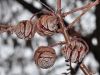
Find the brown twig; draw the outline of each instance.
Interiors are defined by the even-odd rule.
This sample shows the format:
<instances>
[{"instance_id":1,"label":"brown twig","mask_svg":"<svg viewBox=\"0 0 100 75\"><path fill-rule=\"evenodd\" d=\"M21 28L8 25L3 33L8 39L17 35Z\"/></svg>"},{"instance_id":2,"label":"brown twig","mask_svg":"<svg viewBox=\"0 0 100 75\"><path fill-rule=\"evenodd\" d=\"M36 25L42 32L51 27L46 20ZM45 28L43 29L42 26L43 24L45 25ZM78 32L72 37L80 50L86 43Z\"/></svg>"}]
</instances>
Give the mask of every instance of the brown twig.
<instances>
[{"instance_id":1,"label":"brown twig","mask_svg":"<svg viewBox=\"0 0 100 75\"><path fill-rule=\"evenodd\" d=\"M96 2L91 2L88 6L88 8L83 10L83 13L76 18L67 28L66 30L67 30L73 27L75 23L79 21L82 16L94 6L96 6L98 4L98 0L94 1Z\"/></svg>"},{"instance_id":2,"label":"brown twig","mask_svg":"<svg viewBox=\"0 0 100 75\"><path fill-rule=\"evenodd\" d=\"M66 17L68 15L81 10L88 8L91 4L91 2L86 5L82 7L73 9L67 12L65 12L61 15L64 17Z\"/></svg>"},{"instance_id":3,"label":"brown twig","mask_svg":"<svg viewBox=\"0 0 100 75\"><path fill-rule=\"evenodd\" d=\"M77 9L74 9L66 13L64 13L64 17L65 16L76 11L84 9L82 14L77 17L68 27L67 29L68 29L74 26L75 23L78 22L83 15L94 6L98 4L99 2L99 0L94 1L96 2L92 2L85 6ZM67 44L70 44L70 38L65 27L64 26L63 18L62 15L61 10L59 11L61 12L57 14L59 18L60 23L62 28L62 32L64 36L65 40ZM87 67L83 64L81 64L80 67L82 71L83 71L85 75L92 75L92 74ZM57 0L57 10L62 9L61 8L61 0ZM85 8L86 8L86 9L85 10ZM71 62L70 63L71 65Z\"/></svg>"},{"instance_id":4,"label":"brown twig","mask_svg":"<svg viewBox=\"0 0 100 75\"><path fill-rule=\"evenodd\" d=\"M85 75L93 75L93 74L84 64L80 64L80 67L82 71L83 71Z\"/></svg>"},{"instance_id":5,"label":"brown twig","mask_svg":"<svg viewBox=\"0 0 100 75\"><path fill-rule=\"evenodd\" d=\"M57 0L57 10L60 15L61 13L61 0Z\"/></svg>"},{"instance_id":6,"label":"brown twig","mask_svg":"<svg viewBox=\"0 0 100 75\"><path fill-rule=\"evenodd\" d=\"M66 28L64 26L63 18L62 17L61 10L58 12L58 14L59 20L62 28L62 32L64 36L65 40L68 44L70 43L69 40L69 36L67 32L66 33ZM57 10L61 9L61 4L61 0L57 0Z\"/></svg>"},{"instance_id":7,"label":"brown twig","mask_svg":"<svg viewBox=\"0 0 100 75\"><path fill-rule=\"evenodd\" d=\"M70 38L67 31L66 32L66 28L64 26L63 20L61 16L59 16L60 22L62 28L62 32L64 36L65 40L69 45L70 43L70 39L68 38Z\"/></svg>"},{"instance_id":8,"label":"brown twig","mask_svg":"<svg viewBox=\"0 0 100 75\"><path fill-rule=\"evenodd\" d=\"M67 43L64 41L63 41L50 45L50 47L58 46L59 45L63 45Z\"/></svg>"},{"instance_id":9,"label":"brown twig","mask_svg":"<svg viewBox=\"0 0 100 75\"><path fill-rule=\"evenodd\" d=\"M90 6L92 5L90 4L93 3L94 5L91 6L94 6L98 4L99 4L100 1L98 0L96 0L94 3L92 2L89 3L82 7L73 9L67 12L65 12L62 14L64 18L65 17L68 15L78 11L83 10L89 7Z\"/></svg>"},{"instance_id":10,"label":"brown twig","mask_svg":"<svg viewBox=\"0 0 100 75\"><path fill-rule=\"evenodd\" d=\"M13 31L12 32L13 25L1 24L0 25L0 33L7 32L8 32L8 31L12 33Z\"/></svg>"}]
</instances>

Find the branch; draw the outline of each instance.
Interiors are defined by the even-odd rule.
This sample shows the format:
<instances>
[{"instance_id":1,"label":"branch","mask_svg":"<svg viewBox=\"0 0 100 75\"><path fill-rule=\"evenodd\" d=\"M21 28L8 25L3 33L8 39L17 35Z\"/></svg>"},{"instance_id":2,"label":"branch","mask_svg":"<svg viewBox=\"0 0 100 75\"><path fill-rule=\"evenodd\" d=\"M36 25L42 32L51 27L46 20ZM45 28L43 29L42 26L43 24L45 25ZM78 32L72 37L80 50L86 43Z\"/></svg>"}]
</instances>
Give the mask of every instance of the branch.
<instances>
[{"instance_id":1,"label":"branch","mask_svg":"<svg viewBox=\"0 0 100 75\"><path fill-rule=\"evenodd\" d=\"M49 46L52 47L65 44L67 43L64 41L62 41L51 45Z\"/></svg>"},{"instance_id":2,"label":"branch","mask_svg":"<svg viewBox=\"0 0 100 75\"><path fill-rule=\"evenodd\" d=\"M96 6L98 4L98 0L94 1L96 2L91 2L87 9L83 10L83 13L80 15L68 26L66 30L68 30L68 29L73 27L75 23L79 21L82 16L94 6Z\"/></svg>"},{"instance_id":3,"label":"branch","mask_svg":"<svg viewBox=\"0 0 100 75\"><path fill-rule=\"evenodd\" d=\"M89 7L90 6L92 5L90 4L94 2L91 2L86 5L82 7L73 9L71 11L65 12L61 15L64 17L66 17L68 15L78 11L83 10ZM100 1L98 0L95 1L93 6L94 6L98 4L99 4Z\"/></svg>"},{"instance_id":4,"label":"branch","mask_svg":"<svg viewBox=\"0 0 100 75\"><path fill-rule=\"evenodd\" d=\"M51 6L47 4L46 0L39 0L42 5L46 8L53 12L54 12L54 10Z\"/></svg>"},{"instance_id":5,"label":"branch","mask_svg":"<svg viewBox=\"0 0 100 75\"><path fill-rule=\"evenodd\" d=\"M73 9L67 12L65 12L61 15L64 17L66 17L68 15L81 10L88 8L90 6L91 2L86 5L82 7Z\"/></svg>"},{"instance_id":6,"label":"branch","mask_svg":"<svg viewBox=\"0 0 100 75\"><path fill-rule=\"evenodd\" d=\"M80 64L80 67L82 71L83 71L85 75L93 75L92 71L91 73L90 71L84 64Z\"/></svg>"},{"instance_id":7,"label":"branch","mask_svg":"<svg viewBox=\"0 0 100 75\"><path fill-rule=\"evenodd\" d=\"M12 33L13 31L12 30L13 26L11 25L5 25L1 24L0 27L0 33L7 32L8 32Z\"/></svg>"},{"instance_id":8,"label":"branch","mask_svg":"<svg viewBox=\"0 0 100 75\"><path fill-rule=\"evenodd\" d=\"M61 13L61 0L57 0L57 10L60 15Z\"/></svg>"}]
</instances>

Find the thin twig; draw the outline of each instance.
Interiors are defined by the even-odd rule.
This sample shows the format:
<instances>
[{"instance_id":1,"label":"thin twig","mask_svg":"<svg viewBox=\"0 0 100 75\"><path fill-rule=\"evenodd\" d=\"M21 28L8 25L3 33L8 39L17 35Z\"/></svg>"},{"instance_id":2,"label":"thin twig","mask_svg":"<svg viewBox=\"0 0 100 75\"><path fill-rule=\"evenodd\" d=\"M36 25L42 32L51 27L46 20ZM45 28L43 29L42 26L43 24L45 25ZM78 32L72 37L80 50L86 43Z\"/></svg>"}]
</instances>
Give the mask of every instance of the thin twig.
<instances>
[{"instance_id":1,"label":"thin twig","mask_svg":"<svg viewBox=\"0 0 100 75\"><path fill-rule=\"evenodd\" d=\"M5 24L0 24L0 33L7 32L8 32L8 31L12 33L13 32L12 29L14 26Z\"/></svg>"},{"instance_id":2,"label":"thin twig","mask_svg":"<svg viewBox=\"0 0 100 75\"><path fill-rule=\"evenodd\" d=\"M60 45L63 45L67 43L64 41L60 41L62 42L59 42L48 46L52 47Z\"/></svg>"},{"instance_id":3,"label":"thin twig","mask_svg":"<svg viewBox=\"0 0 100 75\"><path fill-rule=\"evenodd\" d=\"M85 75L93 75L93 74L84 64L80 64L80 67L82 71L83 71Z\"/></svg>"},{"instance_id":4,"label":"thin twig","mask_svg":"<svg viewBox=\"0 0 100 75\"><path fill-rule=\"evenodd\" d=\"M74 24L79 21L82 16L89 10L94 6L98 4L99 2L99 0L94 1L96 2L92 2L90 3L86 6L76 10L76 9L69 12L67 13L72 13L76 11L81 10L84 8L87 8L85 9L84 9L82 14L75 19L68 27L69 28L73 27ZM61 10L60 10L60 13L58 13L59 20L62 28L62 32L64 36L65 40L67 44L70 44L70 38L67 31L66 32L66 28L64 26L63 19L62 15ZM82 71L83 71L85 75L92 75L92 74L87 67L83 64L81 64L80 67ZM61 9L61 0L57 0L57 10L59 10L60 9ZM67 15L69 14L64 14ZM70 61L70 63L71 63L71 62Z\"/></svg>"},{"instance_id":5,"label":"thin twig","mask_svg":"<svg viewBox=\"0 0 100 75\"><path fill-rule=\"evenodd\" d=\"M65 40L69 45L70 43L70 39L68 38L70 38L67 31L66 32L66 28L64 26L63 20L61 16L60 17L60 23L62 28L62 32L64 36Z\"/></svg>"},{"instance_id":6,"label":"thin twig","mask_svg":"<svg viewBox=\"0 0 100 75\"><path fill-rule=\"evenodd\" d=\"M61 13L61 0L57 0L57 10L60 15Z\"/></svg>"},{"instance_id":7,"label":"thin twig","mask_svg":"<svg viewBox=\"0 0 100 75\"><path fill-rule=\"evenodd\" d=\"M58 15L60 23L62 28L62 32L64 36L65 40L68 44L70 43L69 36L67 32L65 27L63 26L65 26L63 20L61 12L62 11L58 9L61 9L61 0L57 0L57 10L59 10Z\"/></svg>"},{"instance_id":8,"label":"thin twig","mask_svg":"<svg viewBox=\"0 0 100 75\"><path fill-rule=\"evenodd\" d=\"M54 13L55 11L44 3L42 2L40 1L42 0L38 0L41 4L50 10L50 11Z\"/></svg>"},{"instance_id":9,"label":"thin twig","mask_svg":"<svg viewBox=\"0 0 100 75\"><path fill-rule=\"evenodd\" d=\"M90 4L94 2L91 2L82 7L73 9L67 12L65 12L62 14L64 18L65 17L68 15L78 11L83 10L89 7L90 6L92 5ZM100 1L98 0L95 1L93 6L97 5L97 3L98 5Z\"/></svg>"},{"instance_id":10,"label":"thin twig","mask_svg":"<svg viewBox=\"0 0 100 75\"><path fill-rule=\"evenodd\" d=\"M94 2L92 2L87 9L83 10L83 13L76 18L67 28L68 29L72 28L76 22L78 22L82 16L94 6L95 6L99 3L96 1Z\"/></svg>"},{"instance_id":11,"label":"thin twig","mask_svg":"<svg viewBox=\"0 0 100 75\"><path fill-rule=\"evenodd\" d=\"M64 17L66 17L68 15L81 10L88 8L91 4L91 2L86 5L82 7L73 9L67 12L65 12L61 15Z\"/></svg>"}]
</instances>

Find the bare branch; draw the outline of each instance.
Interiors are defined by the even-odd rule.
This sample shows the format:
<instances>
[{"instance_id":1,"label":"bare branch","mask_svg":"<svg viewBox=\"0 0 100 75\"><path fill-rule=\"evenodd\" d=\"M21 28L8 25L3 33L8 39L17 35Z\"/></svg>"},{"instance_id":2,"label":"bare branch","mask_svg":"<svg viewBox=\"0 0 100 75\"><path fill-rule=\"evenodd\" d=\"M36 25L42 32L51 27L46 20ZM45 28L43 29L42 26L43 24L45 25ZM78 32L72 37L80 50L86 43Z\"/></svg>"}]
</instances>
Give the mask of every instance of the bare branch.
<instances>
[{"instance_id":1,"label":"bare branch","mask_svg":"<svg viewBox=\"0 0 100 75\"><path fill-rule=\"evenodd\" d=\"M80 64L80 67L82 71L83 71L85 75L93 75L93 74L84 64Z\"/></svg>"},{"instance_id":2,"label":"bare branch","mask_svg":"<svg viewBox=\"0 0 100 75\"><path fill-rule=\"evenodd\" d=\"M0 27L0 33L7 32L8 32L12 33L13 31L12 30L13 26L11 25L5 25L1 24Z\"/></svg>"},{"instance_id":3,"label":"bare branch","mask_svg":"<svg viewBox=\"0 0 100 75\"><path fill-rule=\"evenodd\" d=\"M62 14L61 13L61 0L57 0L57 9L58 13Z\"/></svg>"},{"instance_id":4,"label":"bare branch","mask_svg":"<svg viewBox=\"0 0 100 75\"><path fill-rule=\"evenodd\" d=\"M68 15L81 10L88 8L91 4L91 2L86 5L82 7L73 9L67 12L65 12L61 15L64 17L66 17Z\"/></svg>"},{"instance_id":5,"label":"bare branch","mask_svg":"<svg viewBox=\"0 0 100 75\"><path fill-rule=\"evenodd\" d=\"M98 4L98 0L94 1L96 2L91 2L87 9L84 9L82 14L77 17L67 28L68 29L73 27L75 23L79 21L82 16L94 6L96 6Z\"/></svg>"},{"instance_id":6,"label":"bare branch","mask_svg":"<svg viewBox=\"0 0 100 75\"><path fill-rule=\"evenodd\" d=\"M64 41L60 41L60 42L50 45L50 47L58 46L59 45L63 45L67 43Z\"/></svg>"},{"instance_id":7,"label":"bare branch","mask_svg":"<svg viewBox=\"0 0 100 75\"><path fill-rule=\"evenodd\" d=\"M65 12L61 15L64 17L66 17L68 15L78 11L83 10L89 7L90 6L92 7L97 5L97 3L98 5L100 1L98 0L97 0L93 3L94 2L91 2L82 7L73 9L71 11ZM91 5L91 4L92 4L93 5Z\"/></svg>"}]
</instances>

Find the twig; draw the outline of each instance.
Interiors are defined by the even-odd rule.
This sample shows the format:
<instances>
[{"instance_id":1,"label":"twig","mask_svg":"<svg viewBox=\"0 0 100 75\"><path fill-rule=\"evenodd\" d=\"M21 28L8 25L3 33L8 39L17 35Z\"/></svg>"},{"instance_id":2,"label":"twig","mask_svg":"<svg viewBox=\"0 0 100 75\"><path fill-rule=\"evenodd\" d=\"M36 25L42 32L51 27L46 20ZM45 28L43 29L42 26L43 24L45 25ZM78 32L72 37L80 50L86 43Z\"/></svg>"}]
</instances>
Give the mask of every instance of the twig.
<instances>
[{"instance_id":1,"label":"twig","mask_svg":"<svg viewBox=\"0 0 100 75\"><path fill-rule=\"evenodd\" d=\"M64 41L63 41L50 45L50 47L54 47L54 46L66 44L66 42Z\"/></svg>"},{"instance_id":2,"label":"twig","mask_svg":"<svg viewBox=\"0 0 100 75\"><path fill-rule=\"evenodd\" d=\"M62 32L64 36L65 40L68 44L70 43L69 38L69 36L67 32L66 31L66 27L65 29L63 19L61 14L61 10L58 9L61 9L61 0L57 0L57 10L59 10L58 15L60 23L62 28Z\"/></svg>"},{"instance_id":3,"label":"twig","mask_svg":"<svg viewBox=\"0 0 100 75\"><path fill-rule=\"evenodd\" d=\"M1 24L0 25L0 33L7 32L9 31L10 33L14 32L12 31L13 25Z\"/></svg>"},{"instance_id":4,"label":"twig","mask_svg":"<svg viewBox=\"0 0 100 75\"><path fill-rule=\"evenodd\" d=\"M65 16L76 11L81 10L84 8L83 13L76 18L68 27L67 29L71 28L71 26L72 28L74 24L79 21L82 16L89 10L94 6L98 4L99 2L99 0L94 1L96 2L92 2L85 6L81 8L70 11L65 14ZM61 10L57 13L57 14L59 18L60 23L62 28L62 32L64 36L65 40L67 44L70 44L70 38L67 31L66 32L66 28L64 26L63 19L62 15ZM85 75L92 75L93 73L89 71L89 69L83 64L81 64L80 67L82 71L83 71ZM61 4L61 0L57 0L57 10L61 9ZM71 60L70 63L71 65ZM86 9L85 10L85 8L86 8ZM59 14L59 12L60 12L60 13Z\"/></svg>"},{"instance_id":5,"label":"twig","mask_svg":"<svg viewBox=\"0 0 100 75\"><path fill-rule=\"evenodd\" d=\"M78 22L83 15L94 6L95 6L99 3L98 2L97 0L96 1L91 3L87 9L83 10L83 13L76 18L67 28L68 29L73 27L76 22Z\"/></svg>"},{"instance_id":6,"label":"twig","mask_svg":"<svg viewBox=\"0 0 100 75\"><path fill-rule=\"evenodd\" d=\"M70 39L68 38L70 38L67 31L66 32L66 28L64 26L63 20L61 16L59 16L60 22L62 28L62 32L64 36L65 40L69 45L70 43Z\"/></svg>"},{"instance_id":7,"label":"twig","mask_svg":"<svg viewBox=\"0 0 100 75\"><path fill-rule=\"evenodd\" d=\"M78 11L83 10L89 7L90 5L91 7L91 4L92 3L95 5L92 5L93 7L94 6L98 4L99 4L100 1L98 0L96 0L94 3L93 2L88 3L88 4L82 7L73 9L71 11L65 12L61 15L64 17L66 17L68 15Z\"/></svg>"},{"instance_id":8,"label":"twig","mask_svg":"<svg viewBox=\"0 0 100 75\"><path fill-rule=\"evenodd\" d=\"M60 15L61 13L61 0L57 0L57 10Z\"/></svg>"},{"instance_id":9,"label":"twig","mask_svg":"<svg viewBox=\"0 0 100 75\"><path fill-rule=\"evenodd\" d=\"M80 64L80 67L82 71L83 71L85 75L93 75L93 74L84 64Z\"/></svg>"},{"instance_id":10,"label":"twig","mask_svg":"<svg viewBox=\"0 0 100 75\"><path fill-rule=\"evenodd\" d=\"M86 5L82 7L73 9L67 12L65 12L61 15L64 17L66 17L68 15L81 10L88 8L91 4L91 2Z\"/></svg>"}]
</instances>

